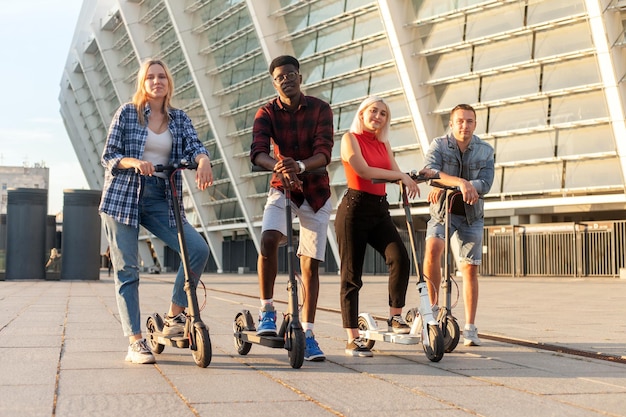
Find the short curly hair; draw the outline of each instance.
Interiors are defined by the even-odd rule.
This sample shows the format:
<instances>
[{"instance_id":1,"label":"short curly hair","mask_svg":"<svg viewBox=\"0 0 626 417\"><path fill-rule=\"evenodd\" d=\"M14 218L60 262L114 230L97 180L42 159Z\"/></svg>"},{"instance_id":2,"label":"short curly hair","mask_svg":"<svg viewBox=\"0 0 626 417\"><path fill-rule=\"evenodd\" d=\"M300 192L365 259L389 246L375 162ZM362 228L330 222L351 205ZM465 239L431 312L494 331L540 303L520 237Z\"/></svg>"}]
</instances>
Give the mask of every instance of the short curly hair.
<instances>
[{"instance_id":1,"label":"short curly hair","mask_svg":"<svg viewBox=\"0 0 626 417\"><path fill-rule=\"evenodd\" d=\"M295 66L298 71L300 67L299 61L295 57L288 55L283 55L273 59L269 67L269 73L272 74L275 68L286 65L291 65Z\"/></svg>"}]
</instances>

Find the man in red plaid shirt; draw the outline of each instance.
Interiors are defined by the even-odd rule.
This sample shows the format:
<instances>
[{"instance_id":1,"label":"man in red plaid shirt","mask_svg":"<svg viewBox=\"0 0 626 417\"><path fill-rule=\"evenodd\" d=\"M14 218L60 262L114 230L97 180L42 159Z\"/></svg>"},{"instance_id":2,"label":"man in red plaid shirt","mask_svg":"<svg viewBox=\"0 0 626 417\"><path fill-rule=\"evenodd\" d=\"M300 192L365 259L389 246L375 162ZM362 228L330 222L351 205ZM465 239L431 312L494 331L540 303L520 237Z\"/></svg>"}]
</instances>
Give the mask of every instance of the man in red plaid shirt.
<instances>
[{"instance_id":1,"label":"man in red plaid shirt","mask_svg":"<svg viewBox=\"0 0 626 417\"><path fill-rule=\"evenodd\" d=\"M334 142L333 117L329 104L317 98L304 95L301 91L302 76L299 72L299 63L296 58L284 55L274 59L268 69L278 96L258 110L255 117L250 157L253 164L274 171L263 216L261 246L258 262L261 308L257 333L261 335L276 335L276 314L273 304L273 291L278 268L278 247L286 236L284 189L290 188L293 213L300 218L300 233L297 254L299 258L305 294L302 319L306 337L305 360L322 362L326 358L314 338L313 329L319 289L319 265L325 258L328 225L331 212L329 177L327 173L306 175L306 171L312 171L326 166L330 161Z\"/></svg>"}]
</instances>

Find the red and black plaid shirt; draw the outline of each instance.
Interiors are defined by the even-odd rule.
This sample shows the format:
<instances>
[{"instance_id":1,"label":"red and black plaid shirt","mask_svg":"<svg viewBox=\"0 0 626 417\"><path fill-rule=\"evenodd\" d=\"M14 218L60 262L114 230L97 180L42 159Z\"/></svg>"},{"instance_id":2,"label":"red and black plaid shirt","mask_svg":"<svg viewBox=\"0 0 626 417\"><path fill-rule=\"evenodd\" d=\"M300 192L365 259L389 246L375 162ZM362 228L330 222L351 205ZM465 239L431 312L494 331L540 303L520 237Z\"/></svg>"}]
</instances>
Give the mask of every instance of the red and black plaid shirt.
<instances>
[{"instance_id":1,"label":"red and black plaid shirt","mask_svg":"<svg viewBox=\"0 0 626 417\"><path fill-rule=\"evenodd\" d=\"M274 153L276 158L290 157L296 160L304 160L316 154L323 154L330 163L334 141L333 117L331 108L328 103L314 97L302 95L298 109L294 112L288 111L278 97L272 100L257 111L253 127L253 140L251 146L250 158L253 164L257 155L263 153L270 154L270 144L274 143ZM306 200L316 212L325 204L330 195L329 175L323 175L303 175L299 177L303 182L303 192L294 190L291 194L292 201L299 206ZM282 183L276 174L271 179L271 186L283 191Z\"/></svg>"}]
</instances>

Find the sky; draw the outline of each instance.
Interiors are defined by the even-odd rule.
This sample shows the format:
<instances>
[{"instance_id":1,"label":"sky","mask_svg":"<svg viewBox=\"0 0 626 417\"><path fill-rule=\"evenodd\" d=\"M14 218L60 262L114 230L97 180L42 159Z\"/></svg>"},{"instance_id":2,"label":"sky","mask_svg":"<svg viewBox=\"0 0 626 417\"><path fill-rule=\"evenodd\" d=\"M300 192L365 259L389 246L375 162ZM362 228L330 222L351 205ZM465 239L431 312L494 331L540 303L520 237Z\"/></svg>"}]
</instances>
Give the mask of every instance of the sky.
<instances>
[{"instance_id":1,"label":"sky","mask_svg":"<svg viewBox=\"0 0 626 417\"><path fill-rule=\"evenodd\" d=\"M1 58L0 75L5 92L0 100L0 166L32 166L39 162L49 168L48 214L57 214L63 210L63 189L85 189L89 188L60 115L59 93L62 75L83 0L0 0L0 54Z\"/></svg>"}]
</instances>

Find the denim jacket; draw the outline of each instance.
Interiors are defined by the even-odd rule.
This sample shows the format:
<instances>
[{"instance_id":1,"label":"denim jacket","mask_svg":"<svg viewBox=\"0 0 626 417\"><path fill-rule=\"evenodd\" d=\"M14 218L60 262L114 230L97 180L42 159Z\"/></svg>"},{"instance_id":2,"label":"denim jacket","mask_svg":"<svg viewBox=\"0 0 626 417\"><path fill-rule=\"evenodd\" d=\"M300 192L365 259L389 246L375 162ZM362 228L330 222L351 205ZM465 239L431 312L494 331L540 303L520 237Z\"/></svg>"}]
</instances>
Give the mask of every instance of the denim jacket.
<instances>
[{"instance_id":1,"label":"denim jacket","mask_svg":"<svg viewBox=\"0 0 626 417\"><path fill-rule=\"evenodd\" d=\"M473 135L469 145L462 157L455 138L450 134L437 138L432 141L426 156L426 167L468 180L476 189L480 197L477 203L473 205L465 204L466 219L469 224L484 218L484 201L483 196L490 191L494 178L494 151L492 146L477 136ZM430 205L430 214L432 218L440 222L444 222L445 205L444 193L438 202Z\"/></svg>"}]
</instances>

